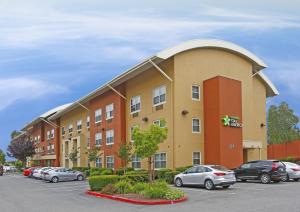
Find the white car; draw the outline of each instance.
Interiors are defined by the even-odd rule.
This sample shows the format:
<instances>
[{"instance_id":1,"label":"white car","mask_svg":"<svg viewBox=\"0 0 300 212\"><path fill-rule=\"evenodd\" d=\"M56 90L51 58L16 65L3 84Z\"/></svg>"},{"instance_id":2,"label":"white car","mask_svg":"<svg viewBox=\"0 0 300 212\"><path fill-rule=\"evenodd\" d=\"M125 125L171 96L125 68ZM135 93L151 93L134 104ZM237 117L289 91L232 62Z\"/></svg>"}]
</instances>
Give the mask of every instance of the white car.
<instances>
[{"instance_id":1,"label":"white car","mask_svg":"<svg viewBox=\"0 0 300 212\"><path fill-rule=\"evenodd\" d=\"M32 178L38 179L42 179L43 175L43 171L45 171L51 169L51 167L45 167L41 168L35 169L32 176L34 177Z\"/></svg>"},{"instance_id":2,"label":"white car","mask_svg":"<svg viewBox=\"0 0 300 212\"><path fill-rule=\"evenodd\" d=\"M285 178L284 178L281 180L285 182L290 180L291 179L295 181L299 181L300 177L300 166L297 164L289 162L281 162L286 166L286 170L287 174Z\"/></svg>"},{"instance_id":3,"label":"white car","mask_svg":"<svg viewBox=\"0 0 300 212\"><path fill-rule=\"evenodd\" d=\"M12 166L3 166L4 173L5 172L16 172L17 171L16 167Z\"/></svg>"}]
</instances>

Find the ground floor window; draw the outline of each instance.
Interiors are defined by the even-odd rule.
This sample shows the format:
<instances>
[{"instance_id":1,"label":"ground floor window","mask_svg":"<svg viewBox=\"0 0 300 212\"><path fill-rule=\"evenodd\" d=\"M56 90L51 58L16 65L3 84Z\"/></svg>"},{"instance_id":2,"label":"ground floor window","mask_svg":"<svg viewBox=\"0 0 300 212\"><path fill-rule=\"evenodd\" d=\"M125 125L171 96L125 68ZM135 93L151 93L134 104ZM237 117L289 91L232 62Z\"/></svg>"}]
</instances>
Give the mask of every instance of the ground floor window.
<instances>
[{"instance_id":1,"label":"ground floor window","mask_svg":"<svg viewBox=\"0 0 300 212\"><path fill-rule=\"evenodd\" d=\"M113 169L114 167L114 156L107 156L106 159L106 168L110 168Z\"/></svg>"},{"instance_id":2,"label":"ground floor window","mask_svg":"<svg viewBox=\"0 0 300 212\"><path fill-rule=\"evenodd\" d=\"M96 158L95 165L97 168L102 168L102 158Z\"/></svg>"},{"instance_id":3,"label":"ground floor window","mask_svg":"<svg viewBox=\"0 0 300 212\"><path fill-rule=\"evenodd\" d=\"M154 160L154 167L155 169L166 168L166 153L157 153L156 155L155 153Z\"/></svg>"},{"instance_id":4,"label":"ground floor window","mask_svg":"<svg viewBox=\"0 0 300 212\"><path fill-rule=\"evenodd\" d=\"M132 168L136 169L140 169L141 167L141 158L136 155L133 155L132 160Z\"/></svg>"},{"instance_id":5,"label":"ground floor window","mask_svg":"<svg viewBox=\"0 0 300 212\"><path fill-rule=\"evenodd\" d=\"M201 163L201 153L199 152L193 152L193 159L192 157L193 161L193 165L200 165Z\"/></svg>"}]
</instances>

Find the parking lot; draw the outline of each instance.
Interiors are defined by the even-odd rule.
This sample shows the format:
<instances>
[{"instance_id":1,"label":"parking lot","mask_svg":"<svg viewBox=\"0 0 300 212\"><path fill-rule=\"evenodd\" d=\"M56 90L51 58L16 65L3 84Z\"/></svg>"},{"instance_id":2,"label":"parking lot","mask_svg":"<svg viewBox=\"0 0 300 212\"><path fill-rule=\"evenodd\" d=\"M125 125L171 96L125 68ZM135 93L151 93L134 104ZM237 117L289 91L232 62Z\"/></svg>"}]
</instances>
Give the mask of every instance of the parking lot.
<instances>
[{"instance_id":1,"label":"parking lot","mask_svg":"<svg viewBox=\"0 0 300 212\"><path fill-rule=\"evenodd\" d=\"M299 196L300 192L300 182L294 182L264 185L259 183L238 183L228 190L218 189L213 191L209 191L199 188L181 188L187 193L189 200L183 203L172 205L149 206L135 205L113 201L106 199L102 199L85 195L84 192L88 187L87 181L77 182L78 181L68 182L63 182L55 184L29 178L19 175L13 174L0 177L0 211L3 212L58 212L79 211L83 212L96 211L110 212L119 211L125 212L138 211L153 211L160 212L170 211L174 212L191 211L218 211L227 212L270 211L274 212L278 211L300 212L300 206Z\"/></svg>"}]
</instances>

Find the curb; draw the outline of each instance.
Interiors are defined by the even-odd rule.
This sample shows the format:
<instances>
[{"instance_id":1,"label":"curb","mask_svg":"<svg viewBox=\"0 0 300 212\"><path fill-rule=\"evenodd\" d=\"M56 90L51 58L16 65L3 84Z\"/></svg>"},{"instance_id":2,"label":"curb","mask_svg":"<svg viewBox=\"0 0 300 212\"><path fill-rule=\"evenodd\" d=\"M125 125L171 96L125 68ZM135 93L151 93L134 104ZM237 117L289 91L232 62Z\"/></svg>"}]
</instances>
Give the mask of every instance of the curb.
<instances>
[{"instance_id":1,"label":"curb","mask_svg":"<svg viewBox=\"0 0 300 212\"><path fill-rule=\"evenodd\" d=\"M148 205L159 205L170 204L174 204L186 201L187 199L187 197L186 196L182 198L175 200L169 200L151 201L139 200L135 199L131 199L123 197L121 197L105 194L99 193L88 190L85 192L88 196L89 195L101 198L105 198L114 200L124 202L133 204Z\"/></svg>"}]
</instances>

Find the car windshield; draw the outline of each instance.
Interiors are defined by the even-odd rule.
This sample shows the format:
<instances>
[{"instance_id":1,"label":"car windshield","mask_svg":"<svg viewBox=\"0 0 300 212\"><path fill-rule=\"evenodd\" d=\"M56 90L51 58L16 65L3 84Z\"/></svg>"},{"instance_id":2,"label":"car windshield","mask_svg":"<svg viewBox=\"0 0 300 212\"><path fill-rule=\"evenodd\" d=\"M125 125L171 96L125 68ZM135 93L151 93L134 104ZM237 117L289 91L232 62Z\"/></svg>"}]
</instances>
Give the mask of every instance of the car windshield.
<instances>
[{"instance_id":1,"label":"car windshield","mask_svg":"<svg viewBox=\"0 0 300 212\"><path fill-rule=\"evenodd\" d=\"M213 165L215 166L211 166L211 168L222 171L230 171L230 170L223 166L219 165Z\"/></svg>"}]
</instances>

